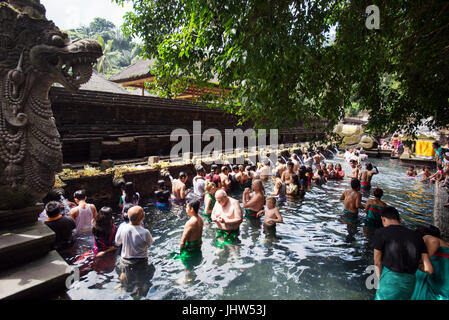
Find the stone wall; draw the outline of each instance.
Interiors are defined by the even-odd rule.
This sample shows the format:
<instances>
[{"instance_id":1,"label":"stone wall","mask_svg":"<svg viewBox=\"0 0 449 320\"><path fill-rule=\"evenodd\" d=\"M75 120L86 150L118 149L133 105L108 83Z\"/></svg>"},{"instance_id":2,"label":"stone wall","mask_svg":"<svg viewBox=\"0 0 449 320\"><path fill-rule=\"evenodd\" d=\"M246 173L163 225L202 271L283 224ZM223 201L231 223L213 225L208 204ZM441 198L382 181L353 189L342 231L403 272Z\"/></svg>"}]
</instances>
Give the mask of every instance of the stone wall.
<instances>
[{"instance_id":1,"label":"stone wall","mask_svg":"<svg viewBox=\"0 0 449 320\"><path fill-rule=\"evenodd\" d=\"M53 87L50 93L53 111L63 144L64 163L76 163L97 162L104 159L132 159L155 155L162 156L169 155L171 148L178 142L170 142L170 133L176 129L185 129L192 135L193 121L201 121L202 127L202 132L209 128L219 129L223 134L225 129L248 128L251 124L244 127L237 126L238 118L219 110L196 105L186 101L164 99L152 97L144 97L132 95L82 90L75 94L70 93L65 89ZM296 129L280 131L279 143L293 143L301 141L306 141L309 136L316 134L313 130L305 128L301 123ZM209 143L203 141L203 147Z\"/></svg>"},{"instance_id":2,"label":"stone wall","mask_svg":"<svg viewBox=\"0 0 449 320\"><path fill-rule=\"evenodd\" d=\"M442 185L442 183L436 183L435 186L434 214L434 225L438 227L441 231L442 235L442 239L449 242L449 208L445 207L444 208L444 204L448 203L448 194L446 190Z\"/></svg>"}]
</instances>

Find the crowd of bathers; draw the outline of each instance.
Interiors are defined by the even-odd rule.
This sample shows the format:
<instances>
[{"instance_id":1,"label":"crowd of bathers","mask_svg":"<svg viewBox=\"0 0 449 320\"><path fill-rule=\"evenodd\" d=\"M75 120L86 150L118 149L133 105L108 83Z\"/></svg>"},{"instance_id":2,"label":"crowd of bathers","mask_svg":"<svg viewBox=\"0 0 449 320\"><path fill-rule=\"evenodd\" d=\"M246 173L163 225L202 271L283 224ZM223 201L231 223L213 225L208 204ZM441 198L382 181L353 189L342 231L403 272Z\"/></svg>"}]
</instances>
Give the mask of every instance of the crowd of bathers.
<instances>
[{"instance_id":1,"label":"crowd of bathers","mask_svg":"<svg viewBox=\"0 0 449 320\"><path fill-rule=\"evenodd\" d=\"M154 194L157 208L163 210L172 206L184 206L189 219L185 224L178 251L172 253L172 258L181 260L187 271L192 270L202 262L202 238L204 224L216 227L216 248L225 248L239 243L240 224L246 219L256 225L262 225L266 237L276 237L276 225L284 221L278 207L288 199L302 199L313 185L322 186L330 179L341 180L346 176L340 164L324 163L324 156L317 151L299 155L294 153L287 159L280 157L272 169L269 159L256 165L222 165L212 165L209 173L201 166L196 166L196 176L192 178L193 189L186 188L189 178L185 172L181 172L175 180L168 171L162 174L170 178L171 188L167 186L166 180L158 180L158 187ZM363 150L347 150L342 156L351 164L351 188L343 193L340 198L344 203L343 215L353 219L358 217L360 208L366 211L364 230L371 232L375 261L381 286L376 295L376 299L412 298L415 282L400 292L386 284L413 274L414 279L421 279L419 298L429 298L428 284L422 286L422 281L430 282L437 268L440 272L445 267L433 268L436 257L435 252L445 252L449 247L441 238L435 227L421 227L417 233L400 225L401 220L398 211L382 201L383 190L377 187L373 191L373 198L367 199L366 204L362 206L362 192L369 198L373 176L379 173L378 169L367 161L368 157ZM65 200L61 203L61 195L53 191L45 198L46 207L40 218L56 233L55 248L61 252L76 245L76 238L90 237L94 239L92 254L94 260L110 258L119 276L121 285L125 288L137 288L143 296L148 288L147 280L154 271L154 267L148 263L148 253L153 241L150 231L144 227L145 211L138 205L141 199L132 182L122 184L122 194L119 201L123 223L118 227L114 226L113 210L109 207L103 207L97 212L96 206L87 202L86 191L80 190L74 193L74 204ZM263 180L274 179L274 191L269 194L265 191ZM435 245L438 238L439 247L430 255L430 246ZM237 193L242 193L241 202L231 196ZM390 242L402 243L392 249ZM449 297L446 292L438 292L442 296ZM116 262L117 251L120 256Z\"/></svg>"}]
</instances>

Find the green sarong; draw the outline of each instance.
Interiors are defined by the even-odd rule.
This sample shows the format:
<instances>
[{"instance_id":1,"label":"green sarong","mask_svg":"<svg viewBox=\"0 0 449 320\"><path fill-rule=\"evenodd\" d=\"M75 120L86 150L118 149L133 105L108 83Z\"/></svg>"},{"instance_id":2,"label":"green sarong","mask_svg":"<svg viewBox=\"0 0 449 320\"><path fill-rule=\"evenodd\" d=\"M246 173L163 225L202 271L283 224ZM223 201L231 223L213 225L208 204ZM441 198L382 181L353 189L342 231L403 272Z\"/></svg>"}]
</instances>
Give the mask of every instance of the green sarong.
<instances>
[{"instance_id":1,"label":"green sarong","mask_svg":"<svg viewBox=\"0 0 449 320\"><path fill-rule=\"evenodd\" d=\"M216 246L221 248L222 247L226 246L226 245L235 243L237 239L239 234L239 230L222 230L217 228L216 231ZM223 241L219 240L219 238L223 238Z\"/></svg>"},{"instance_id":2,"label":"green sarong","mask_svg":"<svg viewBox=\"0 0 449 320\"><path fill-rule=\"evenodd\" d=\"M413 295L411 299L414 300L449 300L449 248L445 247L440 247L435 254L430 259L434 269L434 273L430 275L419 270L416 273L416 283Z\"/></svg>"},{"instance_id":3,"label":"green sarong","mask_svg":"<svg viewBox=\"0 0 449 320\"><path fill-rule=\"evenodd\" d=\"M202 260L202 250L201 252L202 239L198 239L200 240L190 242L186 241L184 248L181 249L179 254L173 251L170 258L181 260L184 265L187 269L192 269L196 266L200 264Z\"/></svg>"},{"instance_id":4,"label":"green sarong","mask_svg":"<svg viewBox=\"0 0 449 320\"><path fill-rule=\"evenodd\" d=\"M343 211L343 220L348 223L353 223L357 222L358 218L358 212L354 213L345 209Z\"/></svg>"},{"instance_id":5,"label":"green sarong","mask_svg":"<svg viewBox=\"0 0 449 320\"><path fill-rule=\"evenodd\" d=\"M410 300L412 296L415 286L415 274L404 273L400 273L392 271L385 267L383 267L382 273L379 282L379 286L376 292L375 300Z\"/></svg>"},{"instance_id":6,"label":"green sarong","mask_svg":"<svg viewBox=\"0 0 449 320\"><path fill-rule=\"evenodd\" d=\"M380 213L383 208L383 207L373 205L369 205L368 212L365 219L365 226L372 229L375 229L383 227L382 221L380 215Z\"/></svg>"},{"instance_id":7,"label":"green sarong","mask_svg":"<svg viewBox=\"0 0 449 320\"><path fill-rule=\"evenodd\" d=\"M206 192L206 193L211 199L211 201L208 207L209 208L204 208L203 215L209 222L212 222L211 215L212 214L208 214L205 212L213 210L214 207L216 202L216 198L212 195L211 194Z\"/></svg>"},{"instance_id":8,"label":"green sarong","mask_svg":"<svg viewBox=\"0 0 449 320\"><path fill-rule=\"evenodd\" d=\"M245 214L246 218L251 219L249 220L253 220L257 219L257 212L247 208L245 208Z\"/></svg>"}]
</instances>

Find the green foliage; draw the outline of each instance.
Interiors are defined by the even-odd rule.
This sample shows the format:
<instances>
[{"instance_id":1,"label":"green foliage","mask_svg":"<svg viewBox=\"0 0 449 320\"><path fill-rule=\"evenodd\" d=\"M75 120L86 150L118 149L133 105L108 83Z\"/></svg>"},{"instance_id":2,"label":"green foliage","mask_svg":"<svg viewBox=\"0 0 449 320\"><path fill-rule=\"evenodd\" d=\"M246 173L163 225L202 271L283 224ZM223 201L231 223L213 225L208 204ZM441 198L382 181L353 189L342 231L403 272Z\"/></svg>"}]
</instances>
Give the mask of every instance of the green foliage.
<instances>
[{"instance_id":1,"label":"green foliage","mask_svg":"<svg viewBox=\"0 0 449 320\"><path fill-rule=\"evenodd\" d=\"M366 11L372 0L318 0L312 1L232 0L133 0L133 12L126 13L124 31L127 36L136 36L144 40L143 53L149 58L158 59L153 72L157 75L156 90L165 96L173 96L182 91L188 83L207 87L215 76L223 93L203 95L202 100L240 116L243 121L254 121L257 127L290 127L302 122L308 127L321 122L320 129L329 131L355 105L371 114L368 129L375 133L393 132L401 127L413 131L422 119L433 117L427 124L440 126L449 124L449 80L448 2L443 0L380 0L375 3L380 9L380 30L369 30L365 27ZM114 0L120 4L127 0ZM335 36L329 32L336 28Z\"/></svg>"},{"instance_id":2,"label":"green foliage","mask_svg":"<svg viewBox=\"0 0 449 320\"><path fill-rule=\"evenodd\" d=\"M121 28L117 27L111 22L102 18L96 18L87 26L82 26L79 28L66 31L71 38L72 39L82 39L89 38L96 39L102 46L104 55L100 58L95 67L97 71L106 76L110 76L117 73L122 69L129 66L137 60L142 52L142 45L133 42L131 37L123 35Z\"/></svg>"}]
</instances>

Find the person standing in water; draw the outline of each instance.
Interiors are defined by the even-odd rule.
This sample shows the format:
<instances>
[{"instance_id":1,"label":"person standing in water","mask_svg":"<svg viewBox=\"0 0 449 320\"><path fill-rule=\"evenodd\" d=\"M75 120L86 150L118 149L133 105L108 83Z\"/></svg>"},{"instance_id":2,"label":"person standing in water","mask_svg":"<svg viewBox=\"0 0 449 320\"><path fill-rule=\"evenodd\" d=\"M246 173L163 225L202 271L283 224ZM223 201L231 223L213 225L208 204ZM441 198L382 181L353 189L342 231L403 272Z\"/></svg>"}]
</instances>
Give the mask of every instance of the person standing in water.
<instances>
[{"instance_id":1,"label":"person standing in water","mask_svg":"<svg viewBox=\"0 0 449 320\"><path fill-rule=\"evenodd\" d=\"M221 187L225 192L229 192L230 190L231 185L231 181L229 178L229 169L227 166L223 166L221 169L220 178L221 183Z\"/></svg>"},{"instance_id":2,"label":"person standing in water","mask_svg":"<svg viewBox=\"0 0 449 320\"><path fill-rule=\"evenodd\" d=\"M276 235L276 223L284 223L283 219L280 213L278 208L276 206L276 199L273 197L268 197L266 201L266 208L262 210L257 213L257 218L260 218L263 214L265 215L264 222L264 232L267 237L274 236Z\"/></svg>"},{"instance_id":3,"label":"person standing in water","mask_svg":"<svg viewBox=\"0 0 449 320\"><path fill-rule=\"evenodd\" d=\"M213 222L217 224L216 235L217 240L215 244L219 247L223 247L229 244L233 244L238 241L239 229L243 219L242 209L238 200L228 197L226 193L222 190L218 190L216 193L216 200L217 202L213 209L211 217Z\"/></svg>"},{"instance_id":4,"label":"person standing in water","mask_svg":"<svg viewBox=\"0 0 449 320\"><path fill-rule=\"evenodd\" d=\"M135 191L134 184L131 182L127 182L126 184L125 182L123 194L120 199L119 206L122 210L121 214L123 215L124 213L124 208L127 204L131 204L136 207L139 203L140 199L140 195L139 193Z\"/></svg>"},{"instance_id":5,"label":"person standing in water","mask_svg":"<svg viewBox=\"0 0 449 320\"><path fill-rule=\"evenodd\" d=\"M340 180L344 179L345 173L343 169L342 168L341 164L337 163L335 166L335 179Z\"/></svg>"},{"instance_id":6,"label":"person standing in water","mask_svg":"<svg viewBox=\"0 0 449 320\"><path fill-rule=\"evenodd\" d=\"M434 271L428 255L426 246L422 237L415 232L405 227L401 226L401 219L397 210L393 207L385 207L381 212L382 223L384 227L376 230L373 241L374 249L374 262L376 274L379 280L375 300L408 300L412 297L415 287L416 278L415 274L419 267L424 272L430 274Z\"/></svg>"},{"instance_id":7,"label":"person standing in water","mask_svg":"<svg viewBox=\"0 0 449 320\"><path fill-rule=\"evenodd\" d=\"M245 215L248 219L253 220L257 219L257 213L263 209L265 201L265 194L264 196L262 181L260 180L255 180L252 184L253 193L251 193L249 188L246 188L243 194L243 208L245 208Z\"/></svg>"},{"instance_id":8,"label":"person standing in water","mask_svg":"<svg viewBox=\"0 0 449 320\"><path fill-rule=\"evenodd\" d=\"M180 172L179 177L179 179L177 179L173 180L172 187L172 197L173 201L177 204L181 204L185 201L186 197L190 192L190 189L186 191L186 186L185 184L188 178L186 173L184 172Z\"/></svg>"},{"instance_id":9,"label":"person standing in water","mask_svg":"<svg viewBox=\"0 0 449 320\"><path fill-rule=\"evenodd\" d=\"M293 162L289 161L288 163L287 161L287 170L283 172L283 173L281 177L282 182L286 183L287 185L291 183L292 183L292 175L295 174L294 169L293 171L294 166Z\"/></svg>"},{"instance_id":10,"label":"person standing in water","mask_svg":"<svg viewBox=\"0 0 449 320\"><path fill-rule=\"evenodd\" d=\"M274 190L274 192L270 195L274 197L279 205L283 203L287 200L286 185L278 176L276 179Z\"/></svg>"},{"instance_id":11,"label":"person standing in water","mask_svg":"<svg viewBox=\"0 0 449 320\"><path fill-rule=\"evenodd\" d=\"M376 166L374 166L370 163L367 163L366 166L366 170L365 170L360 174L361 180L361 187L363 190L364 191L369 192L371 188L371 182L373 175L378 174L379 174L379 172ZM375 171L375 172L372 171L374 167Z\"/></svg>"},{"instance_id":12,"label":"person standing in water","mask_svg":"<svg viewBox=\"0 0 449 320\"><path fill-rule=\"evenodd\" d=\"M168 208L170 205L170 191L166 188L164 180L159 180L158 183L158 190L155 191L156 203L156 207L159 208Z\"/></svg>"},{"instance_id":13,"label":"person standing in water","mask_svg":"<svg viewBox=\"0 0 449 320\"><path fill-rule=\"evenodd\" d=\"M70 217L75 221L76 225L76 235L80 235L85 234L87 235L92 233L93 223L97 216L97 212L96 208L94 204L88 204L87 201L86 190L79 190L74 193L74 199L78 207L73 208L70 212Z\"/></svg>"},{"instance_id":14,"label":"person standing in water","mask_svg":"<svg viewBox=\"0 0 449 320\"><path fill-rule=\"evenodd\" d=\"M365 223L365 227L367 232L373 230L383 227L381 218L380 214L383 208L387 206L387 204L381 200L383 194L383 190L379 188L375 188L373 192L374 198L375 199L371 198L366 201L365 211L366 211Z\"/></svg>"},{"instance_id":15,"label":"person standing in water","mask_svg":"<svg viewBox=\"0 0 449 320\"><path fill-rule=\"evenodd\" d=\"M352 169L352 172L350 178L355 179L359 179L360 174L360 170L361 166L357 164L357 161L355 160L350 160L350 164Z\"/></svg>"},{"instance_id":16,"label":"person standing in water","mask_svg":"<svg viewBox=\"0 0 449 320\"><path fill-rule=\"evenodd\" d=\"M207 181L205 190L204 203L204 209L203 214L207 221L211 222L212 221L211 217L212 211L215 205L216 201L215 194L217 190L215 183L208 181Z\"/></svg>"},{"instance_id":17,"label":"person standing in water","mask_svg":"<svg viewBox=\"0 0 449 320\"><path fill-rule=\"evenodd\" d=\"M197 171L197 175L193 178L193 193L196 199L202 199L204 195L205 185L205 171L203 167L199 166L196 171Z\"/></svg>"},{"instance_id":18,"label":"person standing in water","mask_svg":"<svg viewBox=\"0 0 449 320\"><path fill-rule=\"evenodd\" d=\"M204 223L202 218L199 216L200 200L192 200L187 204L186 209L189 219L186 223L184 227L184 231L180 243L180 254L175 256L174 255L174 259L180 259L186 268L187 270L191 270L196 266L200 264L202 259L202 254L201 250L202 244L202 235Z\"/></svg>"},{"instance_id":19,"label":"person standing in water","mask_svg":"<svg viewBox=\"0 0 449 320\"><path fill-rule=\"evenodd\" d=\"M343 213L347 216L351 218L356 219L358 216L359 209L364 209L361 200L362 200L362 196L360 192L360 181L357 179L353 179L351 182L351 189L344 191L339 200L344 200L344 208Z\"/></svg>"},{"instance_id":20,"label":"person standing in water","mask_svg":"<svg viewBox=\"0 0 449 320\"><path fill-rule=\"evenodd\" d=\"M430 261L434 269L434 273L430 275L418 269L415 275L416 277L416 282L414 292L410 300L449 300L449 244L441 239L441 234L439 229L434 226L420 226L415 230L423 239L426 246Z\"/></svg>"}]
</instances>

